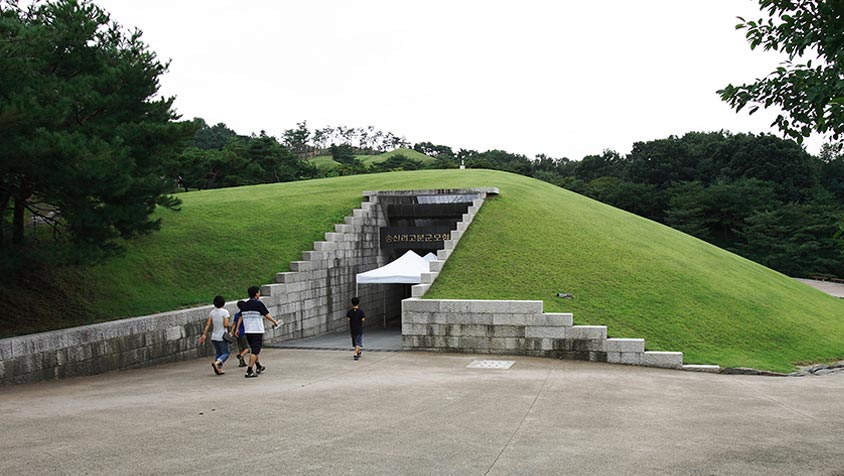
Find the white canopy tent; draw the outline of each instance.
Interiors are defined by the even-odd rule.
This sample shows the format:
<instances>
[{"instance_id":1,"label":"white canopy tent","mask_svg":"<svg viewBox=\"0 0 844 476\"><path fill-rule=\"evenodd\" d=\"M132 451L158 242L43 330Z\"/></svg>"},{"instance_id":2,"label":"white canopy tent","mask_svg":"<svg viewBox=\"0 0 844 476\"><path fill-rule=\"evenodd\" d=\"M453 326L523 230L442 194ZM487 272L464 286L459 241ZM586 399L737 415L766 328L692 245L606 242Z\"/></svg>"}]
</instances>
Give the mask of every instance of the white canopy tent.
<instances>
[{"instance_id":1,"label":"white canopy tent","mask_svg":"<svg viewBox=\"0 0 844 476\"><path fill-rule=\"evenodd\" d=\"M433 261L438 260L438 256L431 252L430 252L423 256L423 259L429 262Z\"/></svg>"},{"instance_id":2,"label":"white canopy tent","mask_svg":"<svg viewBox=\"0 0 844 476\"><path fill-rule=\"evenodd\" d=\"M356 284L382 283L395 283L416 284L421 283L421 274L429 271L429 261L421 257L413 251L409 250L403 255L397 259L379 268L362 273L356 275Z\"/></svg>"},{"instance_id":3,"label":"white canopy tent","mask_svg":"<svg viewBox=\"0 0 844 476\"><path fill-rule=\"evenodd\" d=\"M421 257L413 251L409 250L403 255L397 259L381 267L365 272L356 274L356 296L358 292L357 286L361 284L416 284L421 283L421 274L429 271L429 261ZM384 326L386 327L386 295L385 300Z\"/></svg>"}]
</instances>

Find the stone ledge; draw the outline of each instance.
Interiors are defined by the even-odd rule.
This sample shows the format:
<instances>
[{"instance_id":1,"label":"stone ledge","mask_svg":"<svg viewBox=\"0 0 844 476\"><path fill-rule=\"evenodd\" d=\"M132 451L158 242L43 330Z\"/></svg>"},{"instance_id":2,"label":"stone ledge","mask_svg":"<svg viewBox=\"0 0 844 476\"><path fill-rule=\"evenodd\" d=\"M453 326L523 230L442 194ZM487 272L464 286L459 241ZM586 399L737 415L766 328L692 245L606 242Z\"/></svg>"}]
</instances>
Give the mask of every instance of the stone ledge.
<instances>
[{"instance_id":1,"label":"stone ledge","mask_svg":"<svg viewBox=\"0 0 844 476\"><path fill-rule=\"evenodd\" d=\"M683 352L678 352L647 351L642 354L641 365L643 366L678 369L682 368L683 364Z\"/></svg>"},{"instance_id":2,"label":"stone ledge","mask_svg":"<svg viewBox=\"0 0 844 476\"><path fill-rule=\"evenodd\" d=\"M330 241L318 241L314 243L314 247L315 251L325 252L326 251L333 251L337 249L337 245L336 242Z\"/></svg>"},{"instance_id":3,"label":"stone ledge","mask_svg":"<svg viewBox=\"0 0 844 476\"><path fill-rule=\"evenodd\" d=\"M615 338L607 339L607 352L636 352L640 353L644 352L645 340L643 339Z\"/></svg>"},{"instance_id":4,"label":"stone ledge","mask_svg":"<svg viewBox=\"0 0 844 476\"><path fill-rule=\"evenodd\" d=\"M573 326L569 328L568 338L572 339L583 340L587 339L591 340L606 339L607 333L607 326Z\"/></svg>"},{"instance_id":5,"label":"stone ledge","mask_svg":"<svg viewBox=\"0 0 844 476\"><path fill-rule=\"evenodd\" d=\"M407 298L401 301L402 307L402 312L435 312L440 310L440 302L437 300L428 300L416 298Z\"/></svg>"},{"instance_id":6,"label":"stone ledge","mask_svg":"<svg viewBox=\"0 0 844 476\"><path fill-rule=\"evenodd\" d=\"M571 327L573 324L573 314L569 313L543 313L534 317L532 325L545 326L560 326Z\"/></svg>"},{"instance_id":7,"label":"stone ledge","mask_svg":"<svg viewBox=\"0 0 844 476\"><path fill-rule=\"evenodd\" d=\"M412 297L421 297L427 292L431 285L427 284L418 284L411 287L412 294Z\"/></svg>"},{"instance_id":8,"label":"stone ledge","mask_svg":"<svg viewBox=\"0 0 844 476\"><path fill-rule=\"evenodd\" d=\"M547 338L552 339L565 339L567 336L567 327L537 326L527 326L525 329L525 337L530 338L539 338L543 339Z\"/></svg>"},{"instance_id":9,"label":"stone ledge","mask_svg":"<svg viewBox=\"0 0 844 476\"><path fill-rule=\"evenodd\" d=\"M295 272L311 271L315 269L314 263L310 261L292 261L289 265L291 270Z\"/></svg>"},{"instance_id":10,"label":"stone ledge","mask_svg":"<svg viewBox=\"0 0 844 476\"><path fill-rule=\"evenodd\" d=\"M644 352L607 352L607 362L614 364L637 365L642 365L642 356Z\"/></svg>"},{"instance_id":11,"label":"stone ledge","mask_svg":"<svg viewBox=\"0 0 844 476\"><path fill-rule=\"evenodd\" d=\"M302 280L303 274L296 272L286 272L276 273L274 280L276 282L274 283L285 284L297 282Z\"/></svg>"},{"instance_id":12,"label":"stone ledge","mask_svg":"<svg viewBox=\"0 0 844 476\"><path fill-rule=\"evenodd\" d=\"M270 284L262 285L260 289L261 295L269 297L276 297L282 294L286 294L288 290L289 284L279 283L277 284Z\"/></svg>"}]
</instances>

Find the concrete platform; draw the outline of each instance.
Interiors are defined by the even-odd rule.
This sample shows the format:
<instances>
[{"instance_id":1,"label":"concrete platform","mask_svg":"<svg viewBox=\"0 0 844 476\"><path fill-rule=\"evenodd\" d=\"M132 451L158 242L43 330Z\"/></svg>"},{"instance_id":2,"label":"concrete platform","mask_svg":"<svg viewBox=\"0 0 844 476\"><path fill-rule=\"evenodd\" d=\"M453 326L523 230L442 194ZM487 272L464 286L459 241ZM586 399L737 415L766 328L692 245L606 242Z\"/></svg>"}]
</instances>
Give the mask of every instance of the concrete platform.
<instances>
[{"instance_id":1,"label":"concrete platform","mask_svg":"<svg viewBox=\"0 0 844 476\"><path fill-rule=\"evenodd\" d=\"M81 378L0 389L0 474L121 474L488 475L561 474L570 475L840 475L844 469L844 397L844 375L790 378L737 376L524 357L500 357L516 363L507 370L466 368L471 361L498 357L414 352L372 352L356 363L349 352L281 349L266 349L262 359L269 370L257 379L243 379L242 370L227 365L225 376L214 376L207 359Z\"/></svg>"},{"instance_id":2,"label":"concrete platform","mask_svg":"<svg viewBox=\"0 0 844 476\"><path fill-rule=\"evenodd\" d=\"M841 284L828 281L813 280L809 279L794 278L794 279L817 289L838 298L844 298L844 284Z\"/></svg>"},{"instance_id":3,"label":"concrete platform","mask_svg":"<svg viewBox=\"0 0 844 476\"><path fill-rule=\"evenodd\" d=\"M276 344L266 344L267 347L291 349L336 350L353 350L350 334L348 330L335 333L307 338L291 340ZM401 326L391 326L386 328L375 327L365 328L363 342L365 351L402 351L402 345Z\"/></svg>"}]
</instances>

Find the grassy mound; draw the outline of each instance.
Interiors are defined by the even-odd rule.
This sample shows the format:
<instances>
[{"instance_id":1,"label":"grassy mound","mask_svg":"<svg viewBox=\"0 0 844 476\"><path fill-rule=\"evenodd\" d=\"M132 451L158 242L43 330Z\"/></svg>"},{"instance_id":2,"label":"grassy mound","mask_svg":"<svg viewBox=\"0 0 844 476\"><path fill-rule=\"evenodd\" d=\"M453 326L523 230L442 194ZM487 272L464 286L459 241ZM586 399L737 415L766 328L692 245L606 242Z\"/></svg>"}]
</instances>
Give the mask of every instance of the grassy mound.
<instances>
[{"instance_id":1,"label":"grassy mound","mask_svg":"<svg viewBox=\"0 0 844 476\"><path fill-rule=\"evenodd\" d=\"M842 359L844 352L844 301L838 300L771 270L672 229L553 186L525 178L509 176L500 178L501 197L487 202L426 298L543 299L547 312L574 312L576 324L607 325L611 337L645 337L648 350L683 350L686 363L711 363L726 366L746 366L779 371L791 370L794 364ZM573 293L574 300L556 298L557 292Z\"/></svg>"},{"instance_id":2,"label":"grassy mound","mask_svg":"<svg viewBox=\"0 0 844 476\"><path fill-rule=\"evenodd\" d=\"M751 367L783 371L803 362L820 362L844 358L844 303L780 274L671 229L537 180L502 172L475 170L433 170L355 176L179 194L183 201L182 212L162 211L163 231L129 244L126 255L100 266L60 271L52 279L74 281L63 288L74 292L72 303L91 300L82 317L46 324L57 327L146 314L206 303L217 293L231 299L241 296L249 285L271 282L274 273L288 270L288 266L362 201L361 190L380 190L493 186L501 189L501 197L489 199L427 296L431 298L541 299L547 311L575 312L575 324L606 324L612 337L645 337L649 350L683 350L687 362ZM7 320L4 335L23 332ZM556 298L557 292L573 293L572 301ZM61 303L52 303L57 315L63 315Z\"/></svg>"},{"instance_id":3,"label":"grassy mound","mask_svg":"<svg viewBox=\"0 0 844 476\"><path fill-rule=\"evenodd\" d=\"M400 148L395 150L375 155L356 155L355 157L362 162L363 165L368 166L374 164L383 162L395 155L402 155L408 158L419 161L424 164L432 162L433 158L415 150L407 148ZM333 160L332 156L328 155L321 155L310 159L311 163L316 166L319 170L324 171L336 169L340 164Z\"/></svg>"}]
</instances>

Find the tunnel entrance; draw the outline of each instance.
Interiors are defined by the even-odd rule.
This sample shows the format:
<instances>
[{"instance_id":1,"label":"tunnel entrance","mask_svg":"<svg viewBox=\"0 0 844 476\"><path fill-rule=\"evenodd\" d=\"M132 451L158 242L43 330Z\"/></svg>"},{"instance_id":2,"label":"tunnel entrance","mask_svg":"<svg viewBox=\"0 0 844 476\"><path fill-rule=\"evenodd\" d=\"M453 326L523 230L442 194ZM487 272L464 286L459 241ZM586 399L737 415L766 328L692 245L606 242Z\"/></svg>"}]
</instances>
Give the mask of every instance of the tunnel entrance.
<instances>
[{"instance_id":1,"label":"tunnel entrance","mask_svg":"<svg viewBox=\"0 0 844 476\"><path fill-rule=\"evenodd\" d=\"M428 261L436 260L438 251L443 249L446 241L451 239L451 233L463 219L465 215L476 200L483 197L481 192L466 190L434 190L430 191L396 191L376 192L377 201L383 214L383 226L379 226L379 247L385 263L393 263L410 250ZM408 282L398 279L395 283L363 284L359 286L393 286L380 293L383 300L381 319L367 323L372 327L377 325L385 329L401 329L401 301L412 296L411 287L421 281Z\"/></svg>"},{"instance_id":2,"label":"tunnel entrance","mask_svg":"<svg viewBox=\"0 0 844 476\"><path fill-rule=\"evenodd\" d=\"M273 344L281 343L282 347L298 347L309 341L308 348L351 348L346 311L350 308L350 298L357 295L367 316L364 347L372 350L372 344L385 350L401 346L402 315L402 300L414 296L421 296L427 284L421 284L422 276L431 277L428 263L433 263L433 272L438 272L486 196L499 194L494 188L395 191L365 191L363 204L345 219L345 223L335 225L335 231L326 233L325 240L314 243L314 250L303 252L303 261L291 262L291 271L276 274L276 283L263 287L262 295L277 300L273 312L290 324L284 327L281 335L275 337ZM428 259L415 274L415 280L358 284L358 275L381 269L411 250L419 260ZM393 338L394 345L385 344L384 337Z\"/></svg>"},{"instance_id":3,"label":"tunnel entrance","mask_svg":"<svg viewBox=\"0 0 844 476\"><path fill-rule=\"evenodd\" d=\"M412 250L421 256L431 253L436 254L438 250L443 249L445 241L449 239L451 234L475 199L480 198L480 194L462 193L440 193L436 194L403 192L396 195L379 195L379 200L388 226L379 227L380 249L393 260L408 250Z\"/></svg>"}]
</instances>

